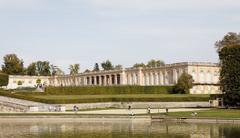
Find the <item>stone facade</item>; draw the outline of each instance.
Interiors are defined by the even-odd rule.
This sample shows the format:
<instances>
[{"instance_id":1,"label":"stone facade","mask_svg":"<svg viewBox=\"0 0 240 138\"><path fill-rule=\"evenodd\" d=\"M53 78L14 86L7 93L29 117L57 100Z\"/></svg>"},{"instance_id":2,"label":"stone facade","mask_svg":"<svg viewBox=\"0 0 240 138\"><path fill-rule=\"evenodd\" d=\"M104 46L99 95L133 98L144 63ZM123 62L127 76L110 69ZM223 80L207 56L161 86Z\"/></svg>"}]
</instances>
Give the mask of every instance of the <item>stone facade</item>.
<instances>
[{"instance_id":1,"label":"stone facade","mask_svg":"<svg viewBox=\"0 0 240 138\"><path fill-rule=\"evenodd\" d=\"M188 62L182 62L184 63L167 64L164 66L153 68L129 68L117 70L103 71L94 72L82 73L75 75L68 75L45 77L43 78L46 85L53 86L105 86L124 85L128 85L151 86L161 86L172 85L176 84L178 79L184 71L193 76L195 86L191 89L190 94L214 94L221 93L218 86L219 78L220 67L216 64L212 63ZM21 78L25 82L31 81L26 79L30 76L10 76L9 84L8 88L13 88L11 84ZM41 77L37 76L32 77L33 81Z\"/></svg>"},{"instance_id":2,"label":"stone facade","mask_svg":"<svg viewBox=\"0 0 240 138\"><path fill-rule=\"evenodd\" d=\"M21 87L36 87L37 85L37 80L41 80L41 82L40 83L45 85L49 85L49 77L47 76L22 76L10 75L9 78L9 82L7 88L8 89L15 89ZM21 86L20 84L19 82L21 82Z\"/></svg>"}]
</instances>

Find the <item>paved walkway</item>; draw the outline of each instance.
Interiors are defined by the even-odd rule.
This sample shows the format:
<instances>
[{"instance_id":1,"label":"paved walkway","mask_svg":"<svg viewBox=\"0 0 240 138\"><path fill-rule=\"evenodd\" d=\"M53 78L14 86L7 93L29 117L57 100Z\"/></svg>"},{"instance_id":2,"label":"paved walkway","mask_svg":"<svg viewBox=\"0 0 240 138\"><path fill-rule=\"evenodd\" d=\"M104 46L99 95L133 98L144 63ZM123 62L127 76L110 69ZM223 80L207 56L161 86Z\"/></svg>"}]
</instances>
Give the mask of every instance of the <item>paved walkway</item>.
<instances>
[{"instance_id":1,"label":"paved walkway","mask_svg":"<svg viewBox=\"0 0 240 138\"><path fill-rule=\"evenodd\" d=\"M0 102L4 102L9 103L20 105L27 106L35 106L44 105L48 105L46 104L41 103L37 102L36 102L25 100L14 98L4 96L0 96Z\"/></svg>"},{"instance_id":2,"label":"paved walkway","mask_svg":"<svg viewBox=\"0 0 240 138\"><path fill-rule=\"evenodd\" d=\"M83 111L78 111L77 114L85 114L98 115L102 114L111 115L130 115L135 114L133 115L140 114L146 114L148 113L147 109L130 109L132 110L124 109L108 109L106 110L99 110ZM191 112L203 110L211 110L209 109L204 109L198 108L200 109L192 108L179 108L177 109L168 109L168 112L186 112L190 111ZM72 112L73 111L69 112L28 112L26 113L43 114L64 114L76 114L76 112ZM151 113L164 113L167 111L164 109L151 109ZM1 113L7 113L5 112L0 112Z\"/></svg>"},{"instance_id":3,"label":"paved walkway","mask_svg":"<svg viewBox=\"0 0 240 138\"><path fill-rule=\"evenodd\" d=\"M78 114L120 114L124 115L129 114L146 114L148 113L147 109L130 109L132 110L124 109L111 109L107 110L101 110L85 111L78 111ZM188 108L180 108L176 109L168 109L168 112L180 112L195 111L206 110L210 110L208 109L204 109ZM164 113L167 111L164 109L151 109L151 113Z\"/></svg>"}]
</instances>

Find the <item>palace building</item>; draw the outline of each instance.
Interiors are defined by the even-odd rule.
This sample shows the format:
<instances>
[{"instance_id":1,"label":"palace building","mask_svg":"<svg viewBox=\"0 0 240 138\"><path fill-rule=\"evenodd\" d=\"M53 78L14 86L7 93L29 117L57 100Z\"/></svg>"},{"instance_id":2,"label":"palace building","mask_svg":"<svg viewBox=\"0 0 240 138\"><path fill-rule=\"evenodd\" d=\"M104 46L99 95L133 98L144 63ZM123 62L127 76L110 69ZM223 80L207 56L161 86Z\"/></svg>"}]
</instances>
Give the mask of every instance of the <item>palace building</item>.
<instances>
[{"instance_id":1,"label":"palace building","mask_svg":"<svg viewBox=\"0 0 240 138\"><path fill-rule=\"evenodd\" d=\"M63 87L66 86L116 86L127 85L150 86L158 86L175 85L183 72L185 72L193 76L194 82L194 87L190 91L191 94L217 94L221 93L219 86L219 75L220 69L219 65L215 63L195 62L183 62L181 63L167 64L163 66L154 68L128 68L116 70L103 71L83 73L80 73L76 75L49 76L45 77L41 76L9 76L9 85L6 87L9 89L14 89L19 87L18 82L21 81L22 83L21 87L32 87L36 86L36 81L41 79L41 83L47 86Z\"/></svg>"}]
</instances>

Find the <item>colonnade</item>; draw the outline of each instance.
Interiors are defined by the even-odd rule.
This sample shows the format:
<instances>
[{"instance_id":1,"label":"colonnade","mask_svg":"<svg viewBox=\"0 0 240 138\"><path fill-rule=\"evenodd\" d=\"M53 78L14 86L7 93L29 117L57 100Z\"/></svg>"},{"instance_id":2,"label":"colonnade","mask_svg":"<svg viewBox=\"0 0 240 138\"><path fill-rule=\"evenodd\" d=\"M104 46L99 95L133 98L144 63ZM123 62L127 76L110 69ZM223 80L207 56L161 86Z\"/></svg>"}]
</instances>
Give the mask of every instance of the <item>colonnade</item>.
<instances>
[{"instance_id":1,"label":"colonnade","mask_svg":"<svg viewBox=\"0 0 240 138\"><path fill-rule=\"evenodd\" d=\"M188 64L180 64L177 66L170 66L155 68L132 68L120 70L104 71L85 73L83 73L71 76L72 75L56 76L54 79L50 77L50 85L55 86L100 86L123 85L135 85L144 86L165 85L172 85L176 84L183 72L185 72L193 76L194 83L201 84L217 84L219 80L219 67L215 66L211 66L209 67L204 65L200 66L197 64L194 66L188 66Z\"/></svg>"},{"instance_id":2,"label":"colonnade","mask_svg":"<svg viewBox=\"0 0 240 138\"><path fill-rule=\"evenodd\" d=\"M205 71L203 70L199 72L196 72L194 69L191 73L192 76L195 81L201 83L208 83L206 84L218 83L219 81L219 71L213 70L209 70Z\"/></svg>"},{"instance_id":3,"label":"colonnade","mask_svg":"<svg viewBox=\"0 0 240 138\"><path fill-rule=\"evenodd\" d=\"M115 85L119 85L123 84L120 82L122 81L121 78L122 78L120 74L106 74L104 75L88 75L70 76L71 75L65 76L60 76L56 78L50 80L50 85L55 86L102 86Z\"/></svg>"},{"instance_id":4,"label":"colonnade","mask_svg":"<svg viewBox=\"0 0 240 138\"><path fill-rule=\"evenodd\" d=\"M181 75L183 73L183 69L170 69L168 70L156 69L154 70L142 70L138 72L126 72L126 84L129 85L141 85L145 86L162 85L172 85L176 84L178 79Z\"/></svg>"},{"instance_id":5,"label":"colonnade","mask_svg":"<svg viewBox=\"0 0 240 138\"><path fill-rule=\"evenodd\" d=\"M102 86L113 85L120 85L121 83L121 75L119 74L108 74L110 75L105 75L89 76L84 76L84 81L83 85L98 85Z\"/></svg>"}]
</instances>

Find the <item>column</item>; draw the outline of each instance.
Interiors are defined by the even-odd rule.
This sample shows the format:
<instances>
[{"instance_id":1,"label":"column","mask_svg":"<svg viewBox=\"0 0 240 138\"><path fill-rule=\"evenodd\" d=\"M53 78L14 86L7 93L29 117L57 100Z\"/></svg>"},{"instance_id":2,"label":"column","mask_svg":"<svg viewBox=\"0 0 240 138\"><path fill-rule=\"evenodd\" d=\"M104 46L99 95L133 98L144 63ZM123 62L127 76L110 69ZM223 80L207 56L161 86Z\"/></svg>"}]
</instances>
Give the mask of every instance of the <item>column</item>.
<instances>
[{"instance_id":1,"label":"column","mask_svg":"<svg viewBox=\"0 0 240 138\"><path fill-rule=\"evenodd\" d=\"M159 73L159 79L160 77L159 82L159 84L162 85L164 85L163 81L164 83L164 79L162 71Z\"/></svg>"},{"instance_id":2,"label":"column","mask_svg":"<svg viewBox=\"0 0 240 138\"><path fill-rule=\"evenodd\" d=\"M138 83L137 81L138 85L143 85L143 77L142 68L139 68L138 75Z\"/></svg>"},{"instance_id":3,"label":"column","mask_svg":"<svg viewBox=\"0 0 240 138\"><path fill-rule=\"evenodd\" d=\"M164 74L164 83L165 85L169 85L169 79L168 78L169 76L167 71L165 71Z\"/></svg>"},{"instance_id":4,"label":"column","mask_svg":"<svg viewBox=\"0 0 240 138\"><path fill-rule=\"evenodd\" d=\"M173 69L173 84L176 84L178 79L177 77L177 73L176 69Z\"/></svg>"},{"instance_id":5,"label":"column","mask_svg":"<svg viewBox=\"0 0 240 138\"><path fill-rule=\"evenodd\" d=\"M112 83L112 75L110 73L109 78L109 84L111 87Z\"/></svg>"},{"instance_id":6,"label":"column","mask_svg":"<svg viewBox=\"0 0 240 138\"><path fill-rule=\"evenodd\" d=\"M149 74L149 73L144 74L146 75L146 85L148 86L150 81Z\"/></svg>"},{"instance_id":7,"label":"column","mask_svg":"<svg viewBox=\"0 0 240 138\"><path fill-rule=\"evenodd\" d=\"M107 75L105 75L104 78L104 86L108 85L107 84Z\"/></svg>"},{"instance_id":8,"label":"column","mask_svg":"<svg viewBox=\"0 0 240 138\"><path fill-rule=\"evenodd\" d=\"M150 74L151 79L150 84L150 85L154 85L154 77L152 71Z\"/></svg>"},{"instance_id":9,"label":"column","mask_svg":"<svg viewBox=\"0 0 240 138\"><path fill-rule=\"evenodd\" d=\"M94 76L94 85L97 85L97 76Z\"/></svg>"},{"instance_id":10,"label":"column","mask_svg":"<svg viewBox=\"0 0 240 138\"><path fill-rule=\"evenodd\" d=\"M99 84L101 87L102 83L102 79L101 76L97 76L99 77Z\"/></svg>"},{"instance_id":11,"label":"column","mask_svg":"<svg viewBox=\"0 0 240 138\"><path fill-rule=\"evenodd\" d=\"M120 75L120 81L121 85L126 85L127 84L126 79L126 74L124 69Z\"/></svg>"},{"instance_id":12,"label":"column","mask_svg":"<svg viewBox=\"0 0 240 138\"><path fill-rule=\"evenodd\" d=\"M115 85L118 85L117 80L117 76L118 78L117 74L114 74L114 81Z\"/></svg>"},{"instance_id":13,"label":"column","mask_svg":"<svg viewBox=\"0 0 240 138\"><path fill-rule=\"evenodd\" d=\"M155 72L155 85L159 85L159 73Z\"/></svg>"}]
</instances>

